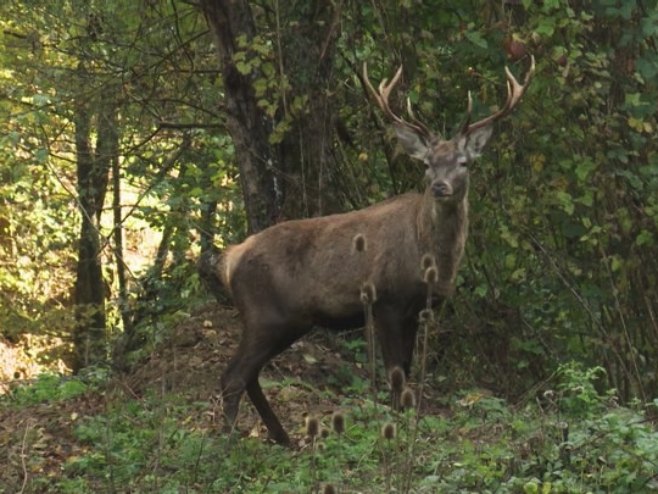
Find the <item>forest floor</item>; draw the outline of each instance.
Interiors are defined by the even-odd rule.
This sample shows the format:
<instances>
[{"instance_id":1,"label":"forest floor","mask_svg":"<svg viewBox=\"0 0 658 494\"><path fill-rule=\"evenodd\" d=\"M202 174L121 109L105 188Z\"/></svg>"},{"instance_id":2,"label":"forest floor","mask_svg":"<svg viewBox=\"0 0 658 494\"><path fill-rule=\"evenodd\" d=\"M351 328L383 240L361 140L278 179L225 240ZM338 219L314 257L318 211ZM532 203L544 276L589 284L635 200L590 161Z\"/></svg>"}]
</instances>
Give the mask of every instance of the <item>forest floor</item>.
<instances>
[{"instance_id":1,"label":"forest floor","mask_svg":"<svg viewBox=\"0 0 658 494\"><path fill-rule=\"evenodd\" d=\"M237 347L241 332L241 325L236 309L210 303L199 308L173 329L164 341L129 373L113 377L109 382L69 399L47 399L15 407L9 402L0 402L0 463L6 462L7 468L0 469L0 492L11 492L13 488L29 485L30 478L34 476L56 479L61 476L65 465L89 453L89 443L73 432L85 418L107 414L116 404L125 400L141 401L146 396L175 395L188 404L207 402L210 406L197 408L183 419L187 429L221 435L222 416L218 398L218 380ZM273 408L288 432L295 447L306 447L305 420L307 416L328 417L341 406L341 397L356 382L366 387L369 378L365 363L362 330L337 334L320 330L311 333L266 365L261 374L261 384ZM238 418L238 430L242 436L269 441L265 427L245 394ZM427 389L424 410L428 413L440 413Z\"/></svg>"},{"instance_id":2,"label":"forest floor","mask_svg":"<svg viewBox=\"0 0 658 494\"><path fill-rule=\"evenodd\" d=\"M235 310L212 302L187 315L179 314L179 323L158 331L162 341L127 374L111 375L99 368L84 376L43 375L14 385L0 400L0 493L248 493L335 492L339 491L361 493L511 492L658 492L658 402L619 406L613 391L601 393L594 388L599 370L566 363L528 399L512 404L481 389L468 389L441 396L437 376L428 377L420 410L390 411L387 388L380 377L377 393L370 386L361 331L341 333L314 331L268 364L261 374L261 385L292 440L292 450L272 445L260 418L246 398L242 400L236 436L221 433L222 417L218 396L218 379L237 347L242 327ZM308 416L318 420L322 434L311 441L305 423ZM339 433L332 426L337 411L348 425ZM411 384L416 397L420 386Z\"/></svg>"}]
</instances>

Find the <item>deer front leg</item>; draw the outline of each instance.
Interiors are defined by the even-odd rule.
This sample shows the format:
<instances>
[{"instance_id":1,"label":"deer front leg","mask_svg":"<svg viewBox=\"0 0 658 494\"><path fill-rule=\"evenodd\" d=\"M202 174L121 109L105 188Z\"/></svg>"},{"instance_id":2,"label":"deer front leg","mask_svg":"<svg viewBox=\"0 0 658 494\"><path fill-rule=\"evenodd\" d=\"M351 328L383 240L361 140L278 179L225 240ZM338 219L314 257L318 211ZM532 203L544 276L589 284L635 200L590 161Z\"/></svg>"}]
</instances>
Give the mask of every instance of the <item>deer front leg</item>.
<instances>
[{"instance_id":1,"label":"deer front leg","mask_svg":"<svg viewBox=\"0 0 658 494\"><path fill-rule=\"evenodd\" d=\"M404 373L405 378L409 378L417 329L417 324L415 318L405 317L393 308L383 307L375 312L375 323L388 380L394 368L399 367ZM400 406L400 395L402 390L392 386L391 401L391 407L397 410Z\"/></svg>"}]
</instances>

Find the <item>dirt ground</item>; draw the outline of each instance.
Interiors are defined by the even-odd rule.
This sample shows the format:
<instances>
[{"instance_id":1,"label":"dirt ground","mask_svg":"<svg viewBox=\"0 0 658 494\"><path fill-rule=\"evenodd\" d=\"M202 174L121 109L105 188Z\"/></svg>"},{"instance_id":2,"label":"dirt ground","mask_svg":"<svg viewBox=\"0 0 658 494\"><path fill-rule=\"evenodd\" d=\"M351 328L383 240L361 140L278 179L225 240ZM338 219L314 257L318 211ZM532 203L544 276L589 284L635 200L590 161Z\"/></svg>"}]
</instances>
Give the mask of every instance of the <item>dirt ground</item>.
<instances>
[{"instance_id":1,"label":"dirt ground","mask_svg":"<svg viewBox=\"0 0 658 494\"><path fill-rule=\"evenodd\" d=\"M242 328L237 311L230 307L208 304L175 328L170 339L164 344L132 373L124 378L121 384L137 397L150 390L163 390L179 392L191 401L217 401L219 377L237 348ZM285 428L292 433L301 428L307 413L321 414L332 413L337 404L325 397L340 393L341 382L339 377L357 376L367 380L368 376L366 366L353 361L354 357L340 342L350 338L361 337L361 331L339 334L318 330L308 335L266 365L261 374L260 380L267 397ZM243 433L266 437L265 429L245 395L239 417L239 428ZM271 387L268 383L286 381L286 385ZM217 408L218 416L213 418L220 427L219 408ZM321 393L322 389L329 389L333 393ZM340 373L331 375L339 367Z\"/></svg>"},{"instance_id":2,"label":"dirt ground","mask_svg":"<svg viewBox=\"0 0 658 494\"><path fill-rule=\"evenodd\" d=\"M193 313L173 330L170 336L155 351L136 366L133 372L115 378L103 389L61 402L49 402L21 408L0 405L0 462L12 467L4 470L19 476L28 474L29 467L26 463L27 449L30 459L39 454L39 474L56 478L61 475L62 467L70 457L84 455L86 446L76 439L73 430L82 417L104 413L114 400L141 400L149 393L174 393L190 403L207 401L214 404L207 412L192 418L196 430L214 429L220 435L221 413L218 397L218 379L238 344L242 327L235 309L210 303ZM346 342L362 337L361 331L337 334L323 331L315 331L298 342L267 365L261 374L261 383L275 411L294 442L302 442L304 438L303 420L310 413L318 417L330 414L337 409L339 401L354 378L368 379L367 365L355 362L355 355ZM242 434L267 440L267 433L255 410L245 397L242 402L237 426ZM433 399L424 400L431 408ZM0 491L4 481L0 472Z\"/></svg>"}]
</instances>

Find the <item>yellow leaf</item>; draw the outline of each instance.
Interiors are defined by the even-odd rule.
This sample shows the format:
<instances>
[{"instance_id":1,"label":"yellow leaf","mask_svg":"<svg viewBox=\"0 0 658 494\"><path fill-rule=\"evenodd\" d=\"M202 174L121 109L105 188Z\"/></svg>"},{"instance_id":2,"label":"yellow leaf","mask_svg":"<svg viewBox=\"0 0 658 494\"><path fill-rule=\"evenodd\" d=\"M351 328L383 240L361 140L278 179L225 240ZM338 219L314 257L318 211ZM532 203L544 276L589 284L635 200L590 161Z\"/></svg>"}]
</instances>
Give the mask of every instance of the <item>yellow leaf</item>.
<instances>
[{"instance_id":1,"label":"yellow leaf","mask_svg":"<svg viewBox=\"0 0 658 494\"><path fill-rule=\"evenodd\" d=\"M542 171L544 167L546 159L544 155L536 153L531 154L529 159L532 169L536 174Z\"/></svg>"}]
</instances>

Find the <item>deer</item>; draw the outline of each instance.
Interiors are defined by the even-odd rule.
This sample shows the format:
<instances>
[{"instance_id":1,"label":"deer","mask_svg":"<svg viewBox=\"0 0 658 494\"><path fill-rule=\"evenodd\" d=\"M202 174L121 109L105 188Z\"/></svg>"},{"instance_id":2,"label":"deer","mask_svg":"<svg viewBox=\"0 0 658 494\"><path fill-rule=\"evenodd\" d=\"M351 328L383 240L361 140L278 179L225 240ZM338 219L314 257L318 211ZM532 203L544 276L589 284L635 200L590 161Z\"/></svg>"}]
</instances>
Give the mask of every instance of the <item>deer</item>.
<instances>
[{"instance_id":1,"label":"deer","mask_svg":"<svg viewBox=\"0 0 658 494\"><path fill-rule=\"evenodd\" d=\"M405 153L425 165L425 187L423 192L407 192L359 210L320 217L284 221L247 237L242 243L230 246L222 252L216 249L204 253L198 263L199 274L217 295L218 287L224 287L234 302L244 327L238 347L220 378L220 393L226 429L235 428L241 398L245 391L264 423L272 440L283 445L290 445L290 439L259 385L259 374L264 365L316 326L332 329L358 328L364 326L363 287L368 286L373 322L385 369L400 368L409 376L419 322L418 315L427 302L426 269L433 269L432 297L439 300L452 296L468 233L469 165L480 155L491 136L494 123L510 113L518 104L527 89L535 69L533 56L522 85L506 66L507 99L499 110L476 122L471 122L472 99L469 91L466 116L453 138L445 139L418 119L407 99L408 118L401 117L391 109L388 98L403 74L401 65L390 82L383 79L376 90L371 83L364 62L362 82L385 116L391 120L398 141Z\"/></svg>"}]
</instances>

